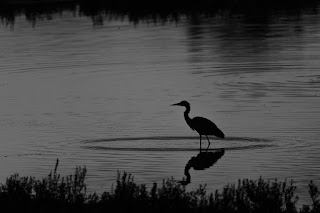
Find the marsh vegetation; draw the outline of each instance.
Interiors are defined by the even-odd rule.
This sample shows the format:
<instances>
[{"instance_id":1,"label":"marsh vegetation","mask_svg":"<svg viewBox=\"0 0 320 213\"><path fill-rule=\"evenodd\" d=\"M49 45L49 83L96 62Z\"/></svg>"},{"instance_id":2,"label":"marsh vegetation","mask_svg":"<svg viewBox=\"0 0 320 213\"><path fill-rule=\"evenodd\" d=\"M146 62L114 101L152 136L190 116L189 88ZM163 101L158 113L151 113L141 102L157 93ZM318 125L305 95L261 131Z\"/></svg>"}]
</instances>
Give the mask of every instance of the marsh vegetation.
<instances>
[{"instance_id":1,"label":"marsh vegetation","mask_svg":"<svg viewBox=\"0 0 320 213\"><path fill-rule=\"evenodd\" d=\"M309 184L309 193L312 201L312 205L305 205L301 208L297 208L296 204L299 198L295 194L296 187L292 181L265 180L261 177L257 180L242 179L236 184L226 184L222 191L216 191L213 193L207 193L205 185L200 185L198 189L189 191L172 178L165 180L159 185L154 183L150 190L143 184L136 184L132 175L125 172L118 174L115 186L110 192L105 192L100 195L95 193L87 194L86 189L85 177L87 171L85 167L77 167L73 174L63 177L57 172L59 161L57 160L54 170L50 172L48 176L41 179L33 177L20 177L17 173L6 179L6 182L0 186L0 198L1 208L9 209L17 211L30 212L67 212L71 211L84 212L170 212L263 212L290 212L315 213L320 211L320 192L315 184L311 181Z\"/></svg>"}]
</instances>

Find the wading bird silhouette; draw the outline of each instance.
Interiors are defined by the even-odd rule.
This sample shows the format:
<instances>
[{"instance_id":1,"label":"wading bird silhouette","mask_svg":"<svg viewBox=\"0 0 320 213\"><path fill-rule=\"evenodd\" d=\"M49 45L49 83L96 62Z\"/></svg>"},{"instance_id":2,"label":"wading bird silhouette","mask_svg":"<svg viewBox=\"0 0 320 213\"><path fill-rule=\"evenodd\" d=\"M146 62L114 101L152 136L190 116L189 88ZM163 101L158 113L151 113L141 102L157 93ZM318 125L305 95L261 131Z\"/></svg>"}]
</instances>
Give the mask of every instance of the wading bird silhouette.
<instances>
[{"instance_id":1,"label":"wading bird silhouette","mask_svg":"<svg viewBox=\"0 0 320 213\"><path fill-rule=\"evenodd\" d=\"M190 127L192 130L196 130L199 133L200 137L200 152L201 150L201 141L202 135L205 135L208 141L208 145L207 150L209 149L210 143L208 136L209 135L213 135L217 137L224 138L225 136L223 132L211 121L205 118L201 117L195 117L191 119L189 116L190 108L190 104L186 101L181 101L181 102L174 104L170 105L173 106L182 106L186 107L186 111L184 113L184 117L187 123Z\"/></svg>"}]
</instances>

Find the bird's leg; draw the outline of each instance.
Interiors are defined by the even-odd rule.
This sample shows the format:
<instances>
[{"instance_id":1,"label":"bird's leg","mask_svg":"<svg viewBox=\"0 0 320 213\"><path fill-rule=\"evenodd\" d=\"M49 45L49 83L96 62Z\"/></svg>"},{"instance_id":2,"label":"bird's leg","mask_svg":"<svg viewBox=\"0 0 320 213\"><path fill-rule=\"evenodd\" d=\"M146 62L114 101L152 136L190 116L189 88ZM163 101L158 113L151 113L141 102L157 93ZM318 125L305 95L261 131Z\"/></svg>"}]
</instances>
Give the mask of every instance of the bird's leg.
<instances>
[{"instance_id":1,"label":"bird's leg","mask_svg":"<svg viewBox=\"0 0 320 213\"><path fill-rule=\"evenodd\" d=\"M200 153L201 151L201 137L202 137L200 133Z\"/></svg>"},{"instance_id":2,"label":"bird's leg","mask_svg":"<svg viewBox=\"0 0 320 213\"><path fill-rule=\"evenodd\" d=\"M206 134L207 141L208 139L208 143L207 152L210 145L210 142L208 136Z\"/></svg>"}]
</instances>

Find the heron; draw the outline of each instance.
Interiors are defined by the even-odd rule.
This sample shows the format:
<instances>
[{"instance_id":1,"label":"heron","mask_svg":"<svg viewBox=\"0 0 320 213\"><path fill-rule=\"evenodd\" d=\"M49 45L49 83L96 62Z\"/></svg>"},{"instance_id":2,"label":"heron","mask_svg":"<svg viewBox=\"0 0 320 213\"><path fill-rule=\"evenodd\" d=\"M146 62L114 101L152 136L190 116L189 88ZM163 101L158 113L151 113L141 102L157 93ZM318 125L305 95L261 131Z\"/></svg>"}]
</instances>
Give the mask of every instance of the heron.
<instances>
[{"instance_id":1,"label":"heron","mask_svg":"<svg viewBox=\"0 0 320 213\"><path fill-rule=\"evenodd\" d=\"M213 122L206 118L200 117L195 117L191 119L189 116L190 108L190 104L186 101L181 101L181 102L174 104L170 105L173 106L184 106L186 109L184 113L184 117L186 121L186 122L193 131L197 131L200 137L200 152L201 150L201 141L202 135L205 135L208 141L208 144L207 151L210 145L210 141L208 137L208 135L213 135L220 138L224 138L225 136L224 134Z\"/></svg>"}]
</instances>

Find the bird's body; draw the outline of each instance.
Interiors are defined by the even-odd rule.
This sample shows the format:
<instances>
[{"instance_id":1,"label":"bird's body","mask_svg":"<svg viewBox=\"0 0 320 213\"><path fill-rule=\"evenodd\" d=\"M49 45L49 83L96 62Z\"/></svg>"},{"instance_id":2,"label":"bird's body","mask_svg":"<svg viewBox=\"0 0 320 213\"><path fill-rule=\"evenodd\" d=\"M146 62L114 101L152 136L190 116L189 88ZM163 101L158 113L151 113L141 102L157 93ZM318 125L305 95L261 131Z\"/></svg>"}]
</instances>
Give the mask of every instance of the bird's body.
<instances>
[{"instance_id":1,"label":"bird's body","mask_svg":"<svg viewBox=\"0 0 320 213\"><path fill-rule=\"evenodd\" d=\"M201 149L201 139L202 135L205 135L208 141L208 145L207 149L208 149L210 145L210 141L209 140L208 135L213 135L217 137L224 138L225 136L223 132L211 121L205 118L201 117L195 117L191 119L189 116L190 108L190 104L186 101L181 101L180 103L174 104L173 105L183 106L186 107L186 111L184 113L185 120L192 130L194 130L198 132L200 136L200 151Z\"/></svg>"},{"instance_id":2,"label":"bird's body","mask_svg":"<svg viewBox=\"0 0 320 213\"><path fill-rule=\"evenodd\" d=\"M194 131L195 130L201 135L213 135L217 137L224 138L224 133L211 121L205 118L201 117L195 117L192 119L192 123L194 127Z\"/></svg>"}]
</instances>

